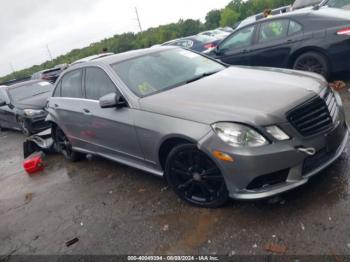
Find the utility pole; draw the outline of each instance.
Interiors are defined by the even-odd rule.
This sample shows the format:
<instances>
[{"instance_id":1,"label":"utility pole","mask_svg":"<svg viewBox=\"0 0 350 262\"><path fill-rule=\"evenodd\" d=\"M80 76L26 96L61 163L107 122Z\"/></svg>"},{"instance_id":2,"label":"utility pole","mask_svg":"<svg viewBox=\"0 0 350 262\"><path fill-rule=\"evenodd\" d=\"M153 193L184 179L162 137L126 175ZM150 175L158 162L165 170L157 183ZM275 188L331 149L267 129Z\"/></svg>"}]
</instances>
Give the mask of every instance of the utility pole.
<instances>
[{"instance_id":1,"label":"utility pole","mask_svg":"<svg viewBox=\"0 0 350 262\"><path fill-rule=\"evenodd\" d=\"M140 32L144 31L142 29L141 23L138 12L137 7L135 7L135 11L139 26Z\"/></svg>"},{"instance_id":2,"label":"utility pole","mask_svg":"<svg viewBox=\"0 0 350 262\"><path fill-rule=\"evenodd\" d=\"M14 72L15 74L15 70L13 65L10 61L10 66L13 74Z\"/></svg>"},{"instance_id":3,"label":"utility pole","mask_svg":"<svg viewBox=\"0 0 350 262\"><path fill-rule=\"evenodd\" d=\"M46 44L46 48L48 52L51 62L53 59L51 52L49 48L49 46L50 45Z\"/></svg>"}]
</instances>

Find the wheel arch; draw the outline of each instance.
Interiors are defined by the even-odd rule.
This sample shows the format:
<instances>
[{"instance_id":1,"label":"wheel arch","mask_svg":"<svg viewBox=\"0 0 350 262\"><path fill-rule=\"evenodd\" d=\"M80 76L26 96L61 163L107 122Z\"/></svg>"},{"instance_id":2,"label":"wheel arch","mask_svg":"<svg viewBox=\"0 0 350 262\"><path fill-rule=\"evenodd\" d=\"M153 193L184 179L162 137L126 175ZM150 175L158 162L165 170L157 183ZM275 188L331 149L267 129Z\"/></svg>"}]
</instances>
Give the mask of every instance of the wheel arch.
<instances>
[{"instance_id":1,"label":"wheel arch","mask_svg":"<svg viewBox=\"0 0 350 262\"><path fill-rule=\"evenodd\" d=\"M299 56L307 52L314 52L319 53L324 56L327 60L330 67L330 71L332 71L332 64L328 53L325 49L315 46L305 46L307 47L303 47L297 50L290 56L289 63L289 67L292 68L294 63Z\"/></svg>"},{"instance_id":2,"label":"wheel arch","mask_svg":"<svg viewBox=\"0 0 350 262\"><path fill-rule=\"evenodd\" d=\"M158 148L158 161L160 166L164 171L165 167L166 159L173 148L181 144L197 144L197 142L195 139L182 135L170 135L163 139Z\"/></svg>"}]
</instances>

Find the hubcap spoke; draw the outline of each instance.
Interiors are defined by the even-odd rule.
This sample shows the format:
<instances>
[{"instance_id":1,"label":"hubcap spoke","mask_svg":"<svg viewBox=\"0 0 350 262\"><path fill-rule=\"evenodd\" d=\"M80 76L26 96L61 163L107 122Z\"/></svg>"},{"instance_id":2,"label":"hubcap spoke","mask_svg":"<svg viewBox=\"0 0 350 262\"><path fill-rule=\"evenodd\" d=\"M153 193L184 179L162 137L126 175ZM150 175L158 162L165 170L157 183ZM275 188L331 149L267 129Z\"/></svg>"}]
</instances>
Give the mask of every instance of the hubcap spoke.
<instances>
[{"instance_id":1,"label":"hubcap spoke","mask_svg":"<svg viewBox=\"0 0 350 262\"><path fill-rule=\"evenodd\" d=\"M192 176L189 172L181 170L181 169L176 168L172 168L172 171L179 174L190 177L192 177Z\"/></svg>"},{"instance_id":2,"label":"hubcap spoke","mask_svg":"<svg viewBox=\"0 0 350 262\"><path fill-rule=\"evenodd\" d=\"M191 179L189 180L183 184L180 184L178 187L179 190L183 190L187 188L192 185L193 181L193 179Z\"/></svg>"}]
</instances>

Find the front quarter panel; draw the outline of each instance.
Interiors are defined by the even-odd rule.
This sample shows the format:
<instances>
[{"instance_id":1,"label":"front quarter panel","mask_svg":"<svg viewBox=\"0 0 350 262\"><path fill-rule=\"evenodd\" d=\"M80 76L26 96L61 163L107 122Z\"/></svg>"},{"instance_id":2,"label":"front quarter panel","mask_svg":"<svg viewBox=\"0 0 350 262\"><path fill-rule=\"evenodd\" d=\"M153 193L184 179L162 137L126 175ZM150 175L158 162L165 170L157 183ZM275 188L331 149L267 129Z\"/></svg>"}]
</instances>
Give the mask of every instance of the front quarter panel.
<instances>
[{"instance_id":1,"label":"front quarter panel","mask_svg":"<svg viewBox=\"0 0 350 262\"><path fill-rule=\"evenodd\" d=\"M197 144L200 139L208 133L210 132L211 128L209 125L168 116L144 111L136 110L135 115L135 126L140 144L145 156L145 160L157 164L160 168L159 157L159 150L163 142L171 138L181 138Z\"/></svg>"}]
</instances>

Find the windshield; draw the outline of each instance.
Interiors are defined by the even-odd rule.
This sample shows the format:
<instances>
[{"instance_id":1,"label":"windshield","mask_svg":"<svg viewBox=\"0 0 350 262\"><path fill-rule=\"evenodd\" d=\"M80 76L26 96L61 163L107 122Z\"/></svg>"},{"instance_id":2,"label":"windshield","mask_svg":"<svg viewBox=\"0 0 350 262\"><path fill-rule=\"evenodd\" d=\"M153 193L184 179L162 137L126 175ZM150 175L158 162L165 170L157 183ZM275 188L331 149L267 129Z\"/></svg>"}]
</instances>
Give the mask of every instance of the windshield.
<instances>
[{"instance_id":1,"label":"windshield","mask_svg":"<svg viewBox=\"0 0 350 262\"><path fill-rule=\"evenodd\" d=\"M50 83L46 82L41 82L33 84L25 85L24 85L17 87L9 88L9 90L8 91L11 97L14 101L20 101L26 98L49 92L52 92L53 88L53 87Z\"/></svg>"},{"instance_id":2,"label":"windshield","mask_svg":"<svg viewBox=\"0 0 350 262\"><path fill-rule=\"evenodd\" d=\"M162 51L127 60L113 65L111 66L114 70L128 87L132 91L138 96L142 97L167 90L168 89L188 83L200 78L222 70L226 67L223 65L193 52L181 49L173 49L171 50Z\"/></svg>"}]
</instances>

